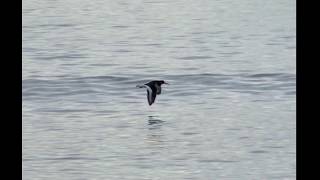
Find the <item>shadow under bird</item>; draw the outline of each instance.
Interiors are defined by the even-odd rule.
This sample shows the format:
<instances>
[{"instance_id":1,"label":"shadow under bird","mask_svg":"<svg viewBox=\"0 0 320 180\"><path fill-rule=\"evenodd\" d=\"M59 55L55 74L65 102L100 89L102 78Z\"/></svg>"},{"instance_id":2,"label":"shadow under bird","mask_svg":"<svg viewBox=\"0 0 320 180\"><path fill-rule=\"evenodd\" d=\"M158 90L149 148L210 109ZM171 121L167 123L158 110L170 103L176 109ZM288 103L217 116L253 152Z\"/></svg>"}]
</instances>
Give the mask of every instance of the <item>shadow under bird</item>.
<instances>
[{"instance_id":1,"label":"shadow under bird","mask_svg":"<svg viewBox=\"0 0 320 180\"><path fill-rule=\"evenodd\" d=\"M149 105L151 106L154 102L156 98L156 94L157 95L161 94L161 85L164 84L169 84L163 80L154 80L156 81L151 81L143 85L138 85L135 87L142 88L146 88L147 90L147 97Z\"/></svg>"}]
</instances>

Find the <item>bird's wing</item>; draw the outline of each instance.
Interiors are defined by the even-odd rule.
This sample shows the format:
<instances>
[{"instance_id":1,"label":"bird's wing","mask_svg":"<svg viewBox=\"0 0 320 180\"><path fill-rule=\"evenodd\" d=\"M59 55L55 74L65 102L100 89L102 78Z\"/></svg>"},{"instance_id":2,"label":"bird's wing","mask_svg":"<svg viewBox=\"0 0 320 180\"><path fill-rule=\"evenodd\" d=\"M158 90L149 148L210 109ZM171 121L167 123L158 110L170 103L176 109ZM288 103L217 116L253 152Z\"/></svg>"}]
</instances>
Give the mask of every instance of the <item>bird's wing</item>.
<instances>
[{"instance_id":1,"label":"bird's wing","mask_svg":"<svg viewBox=\"0 0 320 180\"><path fill-rule=\"evenodd\" d=\"M150 106L154 103L156 96L156 91L151 88L147 85L146 84L147 90L147 96L148 102Z\"/></svg>"}]
</instances>

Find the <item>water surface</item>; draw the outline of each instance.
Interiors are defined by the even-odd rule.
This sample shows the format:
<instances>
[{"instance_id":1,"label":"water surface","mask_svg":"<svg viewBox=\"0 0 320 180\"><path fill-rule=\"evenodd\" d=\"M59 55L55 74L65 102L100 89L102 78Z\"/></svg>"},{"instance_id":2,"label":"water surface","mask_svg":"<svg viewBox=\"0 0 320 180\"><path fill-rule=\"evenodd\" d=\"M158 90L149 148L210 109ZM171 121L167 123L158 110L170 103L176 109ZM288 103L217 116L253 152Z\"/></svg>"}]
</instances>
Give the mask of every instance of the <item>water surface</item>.
<instances>
[{"instance_id":1,"label":"water surface","mask_svg":"<svg viewBox=\"0 0 320 180\"><path fill-rule=\"evenodd\" d=\"M23 29L22 33L23 47L22 57L23 65L22 90L23 98L23 179L191 179L295 179L296 165L295 121L296 85L296 48L295 1L260 1L248 0L233 1L147 0L118 1L100 0L91 1L77 0L30 0L23 2ZM154 79L164 79L171 84L163 87L161 95L157 97L155 104L148 106L145 90L134 88L138 84L144 83Z\"/></svg>"}]
</instances>

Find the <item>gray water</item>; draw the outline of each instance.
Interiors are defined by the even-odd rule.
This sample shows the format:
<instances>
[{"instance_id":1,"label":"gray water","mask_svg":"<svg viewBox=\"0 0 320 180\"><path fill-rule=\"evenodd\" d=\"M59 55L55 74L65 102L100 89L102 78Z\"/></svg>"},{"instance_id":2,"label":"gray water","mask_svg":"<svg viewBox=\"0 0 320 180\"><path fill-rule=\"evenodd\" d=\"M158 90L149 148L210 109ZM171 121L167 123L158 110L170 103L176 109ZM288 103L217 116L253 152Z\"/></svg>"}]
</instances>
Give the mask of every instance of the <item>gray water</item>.
<instances>
[{"instance_id":1,"label":"gray water","mask_svg":"<svg viewBox=\"0 0 320 180\"><path fill-rule=\"evenodd\" d=\"M240 179L246 180L295 179L296 175L296 104L296 47L295 0L272 0L268 1L248 0L178 0L174 1L164 0L90 0L28 0L23 2L22 33L23 46L22 57L23 66L22 87L23 135L22 164L23 180L51 179L65 180L80 179L184 179ZM137 84L145 83L155 79L163 79L171 83L163 86L162 94L158 96L152 107L147 104L146 90L135 88Z\"/></svg>"}]
</instances>

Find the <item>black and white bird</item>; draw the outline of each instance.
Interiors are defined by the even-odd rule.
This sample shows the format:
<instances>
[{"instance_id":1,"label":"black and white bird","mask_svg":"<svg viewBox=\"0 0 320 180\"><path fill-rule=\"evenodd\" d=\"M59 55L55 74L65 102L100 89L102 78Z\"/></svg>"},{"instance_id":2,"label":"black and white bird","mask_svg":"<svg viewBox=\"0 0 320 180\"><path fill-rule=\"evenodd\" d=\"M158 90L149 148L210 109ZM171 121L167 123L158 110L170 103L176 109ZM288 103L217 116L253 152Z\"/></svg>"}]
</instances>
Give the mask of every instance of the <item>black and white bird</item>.
<instances>
[{"instance_id":1,"label":"black and white bird","mask_svg":"<svg viewBox=\"0 0 320 180\"><path fill-rule=\"evenodd\" d=\"M142 88L146 88L147 90L147 97L149 105L151 106L154 102L156 98L156 94L157 95L161 94L161 85L164 84L168 84L168 83L162 80L154 80L156 81L151 81L143 85L138 85L135 87Z\"/></svg>"}]
</instances>

